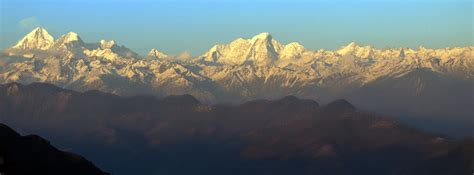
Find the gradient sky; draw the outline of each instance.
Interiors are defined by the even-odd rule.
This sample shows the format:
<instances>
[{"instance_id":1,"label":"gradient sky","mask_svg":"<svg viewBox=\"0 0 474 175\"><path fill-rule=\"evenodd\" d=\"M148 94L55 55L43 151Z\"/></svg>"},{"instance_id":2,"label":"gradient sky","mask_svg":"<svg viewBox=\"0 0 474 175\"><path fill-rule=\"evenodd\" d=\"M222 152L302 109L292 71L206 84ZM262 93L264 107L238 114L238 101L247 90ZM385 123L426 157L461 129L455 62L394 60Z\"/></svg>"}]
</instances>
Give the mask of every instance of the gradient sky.
<instances>
[{"instance_id":1,"label":"gradient sky","mask_svg":"<svg viewBox=\"0 0 474 175\"><path fill-rule=\"evenodd\" d=\"M190 52L194 55L201 55L213 45L220 43L227 43L239 37L247 38L262 32L270 32L274 38L283 43L296 41L313 50L322 49L336 49L352 41L365 45L369 44L379 48L392 47L409 47L416 48L420 46L436 48L474 45L473 36L473 0L467 0L154 0L67 0L63 1L45 0L0 0L0 48L10 47L36 26L43 26L56 38L69 31L77 32L85 42L95 42L101 39L112 39L142 54L147 53L152 47L170 54L177 54L184 51Z\"/></svg>"}]
</instances>

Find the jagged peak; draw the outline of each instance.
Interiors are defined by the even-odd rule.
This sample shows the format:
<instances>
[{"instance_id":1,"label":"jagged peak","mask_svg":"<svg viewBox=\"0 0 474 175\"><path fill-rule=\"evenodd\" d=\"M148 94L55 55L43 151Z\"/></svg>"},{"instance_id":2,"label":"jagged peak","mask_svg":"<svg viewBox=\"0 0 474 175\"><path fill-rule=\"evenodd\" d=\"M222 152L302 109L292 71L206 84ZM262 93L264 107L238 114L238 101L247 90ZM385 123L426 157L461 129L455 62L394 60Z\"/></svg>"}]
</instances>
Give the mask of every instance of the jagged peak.
<instances>
[{"instance_id":1,"label":"jagged peak","mask_svg":"<svg viewBox=\"0 0 474 175\"><path fill-rule=\"evenodd\" d=\"M151 49L147 56L150 57L160 58L164 58L168 57L168 55L164 53L159 51L155 48L154 48L152 49Z\"/></svg>"},{"instance_id":2,"label":"jagged peak","mask_svg":"<svg viewBox=\"0 0 474 175\"><path fill-rule=\"evenodd\" d=\"M358 43L354 42L350 42L350 43L342 47L341 48L340 50L354 49L358 47L360 47Z\"/></svg>"},{"instance_id":3,"label":"jagged peak","mask_svg":"<svg viewBox=\"0 0 474 175\"><path fill-rule=\"evenodd\" d=\"M100 48L103 49L111 49L115 44L116 46L116 42L113 40L100 40Z\"/></svg>"},{"instance_id":4,"label":"jagged peak","mask_svg":"<svg viewBox=\"0 0 474 175\"><path fill-rule=\"evenodd\" d=\"M95 45L84 51L84 54L89 57L100 57L105 58L109 60L115 60L119 58L140 58L140 56L136 53L130 49L122 45L119 46L114 40L100 40L98 44L98 48L97 49L97 45Z\"/></svg>"},{"instance_id":5,"label":"jagged peak","mask_svg":"<svg viewBox=\"0 0 474 175\"><path fill-rule=\"evenodd\" d=\"M40 33L49 34L47 30L45 28L41 27L38 27L34 29L27 35L35 33Z\"/></svg>"},{"instance_id":6,"label":"jagged peak","mask_svg":"<svg viewBox=\"0 0 474 175\"><path fill-rule=\"evenodd\" d=\"M370 45L365 46L361 46L355 42L352 42L345 46L344 46L340 49L336 51L338 54L342 55L351 54L355 52L355 51L370 52L372 51L373 47Z\"/></svg>"},{"instance_id":7,"label":"jagged peak","mask_svg":"<svg viewBox=\"0 0 474 175\"><path fill-rule=\"evenodd\" d=\"M341 55L345 55L349 53L350 53L355 50L358 46L355 42L352 42L348 44L349 45L344 46L340 49L336 51L337 53Z\"/></svg>"},{"instance_id":8,"label":"jagged peak","mask_svg":"<svg viewBox=\"0 0 474 175\"><path fill-rule=\"evenodd\" d=\"M29 33L16 44L13 48L20 49L39 49L44 50L48 49L52 46L54 42L54 38L49 34L47 30L41 27L37 27Z\"/></svg>"},{"instance_id":9,"label":"jagged peak","mask_svg":"<svg viewBox=\"0 0 474 175\"><path fill-rule=\"evenodd\" d=\"M36 28L28 34L27 33L27 37L44 37L44 39L51 40L51 41L55 39L49 34L49 32L47 30L41 27L38 27Z\"/></svg>"},{"instance_id":10,"label":"jagged peak","mask_svg":"<svg viewBox=\"0 0 474 175\"><path fill-rule=\"evenodd\" d=\"M149 54L159 53L161 52L156 49L156 48L152 48L149 52Z\"/></svg>"},{"instance_id":11,"label":"jagged peak","mask_svg":"<svg viewBox=\"0 0 474 175\"><path fill-rule=\"evenodd\" d=\"M74 46L72 47L78 46L80 47L84 45L84 43L77 33L73 32L68 32L60 37L55 43L55 47L69 47Z\"/></svg>"},{"instance_id":12,"label":"jagged peak","mask_svg":"<svg viewBox=\"0 0 474 175\"><path fill-rule=\"evenodd\" d=\"M65 34L60 38L64 38L64 42L82 41L78 34L74 32L69 32Z\"/></svg>"}]
</instances>

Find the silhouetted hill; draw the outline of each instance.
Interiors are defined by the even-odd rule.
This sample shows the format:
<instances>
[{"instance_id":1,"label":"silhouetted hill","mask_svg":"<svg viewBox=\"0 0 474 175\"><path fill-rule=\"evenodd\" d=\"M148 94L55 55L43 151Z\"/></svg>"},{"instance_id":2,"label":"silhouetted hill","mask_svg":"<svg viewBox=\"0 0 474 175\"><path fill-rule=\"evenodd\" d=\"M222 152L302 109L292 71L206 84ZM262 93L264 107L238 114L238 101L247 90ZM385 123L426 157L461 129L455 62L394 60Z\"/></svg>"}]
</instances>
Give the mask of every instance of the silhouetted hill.
<instances>
[{"instance_id":1,"label":"silhouetted hill","mask_svg":"<svg viewBox=\"0 0 474 175\"><path fill-rule=\"evenodd\" d=\"M46 140L36 135L21 136L6 125L0 123L0 134L1 138L0 147L0 157L1 161L0 166L0 173L8 175L10 174L15 175L27 175L38 174L61 175L65 174L76 175L82 175L86 174L91 175L99 175L106 174L92 164L92 163L80 156L72 153L61 151L55 148Z\"/></svg>"}]
</instances>

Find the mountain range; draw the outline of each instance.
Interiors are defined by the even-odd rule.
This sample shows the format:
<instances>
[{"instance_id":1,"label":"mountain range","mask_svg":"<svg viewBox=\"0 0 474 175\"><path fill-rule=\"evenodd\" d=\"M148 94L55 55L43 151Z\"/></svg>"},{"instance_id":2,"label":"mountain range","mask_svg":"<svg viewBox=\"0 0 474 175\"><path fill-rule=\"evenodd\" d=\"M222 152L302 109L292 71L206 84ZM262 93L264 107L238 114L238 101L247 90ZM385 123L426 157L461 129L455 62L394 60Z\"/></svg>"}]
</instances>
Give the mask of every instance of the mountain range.
<instances>
[{"instance_id":1,"label":"mountain range","mask_svg":"<svg viewBox=\"0 0 474 175\"><path fill-rule=\"evenodd\" d=\"M420 175L469 174L474 171L474 142L472 138L454 139L442 135L423 132L381 115L356 108L347 100L337 100L321 106L317 101L301 99L291 96L275 100L256 100L237 105L220 104L212 105L202 103L190 95L170 96L162 98L151 96L141 96L125 97L98 91L79 92L65 89L49 84L35 83L28 85L10 83L0 85L0 121L23 133L37 133L47 138L61 149L75 152L83 155L100 167L113 174L231 174L327 174L336 175L341 174L389 175L393 174ZM53 155L65 155L53 149L41 138L29 136L22 137L0 124L0 135L15 135L8 142L0 142L0 153L21 154L11 150L17 150L27 155L31 151L50 158L51 162L58 160ZM96 169L89 174L102 173ZM9 147L1 147L10 143ZM71 172L74 167L68 168Z\"/></svg>"},{"instance_id":2,"label":"mountain range","mask_svg":"<svg viewBox=\"0 0 474 175\"><path fill-rule=\"evenodd\" d=\"M124 96L150 94L162 97L173 95L190 94L205 103L241 103L258 99L277 99L290 95L326 103L342 98L347 99L359 108L379 112L410 123L418 127L455 136L465 136L474 135L474 121L472 117L474 106L474 47L459 47L439 49L429 49L422 47L415 50L410 48L394 48L378 49L371 46L360 46L355 43L351 43L335 51L307 49L299 43L281 44L268 33L262 33L248 39L239 38L229 44L222 44L211 47L209 51L200 56L184 59L152 49L148 55L141 56L127 47L119 45L114 41L102 40L96 43L86 43L75 32L70 32L55 40L44 28L36 28L12 47L4 50L0 63L0 83L18 82L25 84L36 82L50 83L60 87L79 91L98 90Z\"/></svg>"}]
</instances>

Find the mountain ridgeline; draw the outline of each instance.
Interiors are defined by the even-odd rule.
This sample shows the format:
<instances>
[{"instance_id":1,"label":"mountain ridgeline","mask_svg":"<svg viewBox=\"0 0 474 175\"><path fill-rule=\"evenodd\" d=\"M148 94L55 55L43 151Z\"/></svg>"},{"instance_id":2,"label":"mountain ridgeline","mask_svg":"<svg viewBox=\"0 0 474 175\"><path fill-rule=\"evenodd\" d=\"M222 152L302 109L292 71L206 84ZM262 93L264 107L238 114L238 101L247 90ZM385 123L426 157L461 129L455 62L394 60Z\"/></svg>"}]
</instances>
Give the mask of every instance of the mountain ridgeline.
<instances>
[{"instance_id":1,"label":"mountain ridgeline","mask_svg":"<svg viewBox=\"0 0 474 175\"><path fill-rule=\"evenodd\" d=\"M386 114L400 120L409 122L418 127L455 136L474 136L474 122L472 118L474 106L474 47L459 47L440 49L429 49L422 47L417 49L403 48L394 48L378 49L371 46L362 46L352 43L335 51L321 50L313 51L307 49L299 43L281 44L268 33L263 33L248 39L240 38L228 44L222 44L211 47L209 51L200 56L183 58L168 55L153 48L147 56L141 56L133 51L112 41L102 40L96 43L85 43L77 33L70 32L55 40L44 28L37 28L10 48L6 49L0 59L0 83L18 82L25 84L36 82L42 82L54 84L60 87L83 92L90 90L98 90L124 96L149 94L161 97L189 94L206 103L241 103L258 99L276 100L291 95L296 97L315 100L324 103L328 103L337 99L347 99L360 108Z\"/></svg>"},{"instance_id":2,"label":"mountain ridgeline","mask_svg":"<svg viewBox=\"0 0 474 175\"><path fill-rule=\"evenodd\" d=\"M0 86L0 121L26 133L38 133L48 138L55 144L81 154L94 162L105 170L114 174L329 174L408 174L425 175L448 174L471 174L474 169L474 143L473 139L455 140L441 135L424 133L393 120L374 113L359 110L346 100L338 100L322 105L312 100L304 100L293 96L289 96L276 100L256 100L237 105L211 105L202 103L190 95L171 96L163 98L148 96L123 97L98 91L78 92L61 88L50 84L36 83L28 85L9 83Z\"/></svg>"},{"instance_id":3,"label":"mountain ridgeline","mask_svg":"<svg viewBox=\"0 0 474 175\"><path fill-rule=\"evenodd\" d=\"M61 151L52 146L48 141L36 135L32 135L22 136L4 124L0 123L0 136L1 140L0 145L0 173L5 174L24 175L37 174L60 175L66 174L75 175L82 175L86 174L91 175L106 175L107 173L103 172L92 164L92 163L80 156L72 153Z\"/></svg>"}]
</instances>

